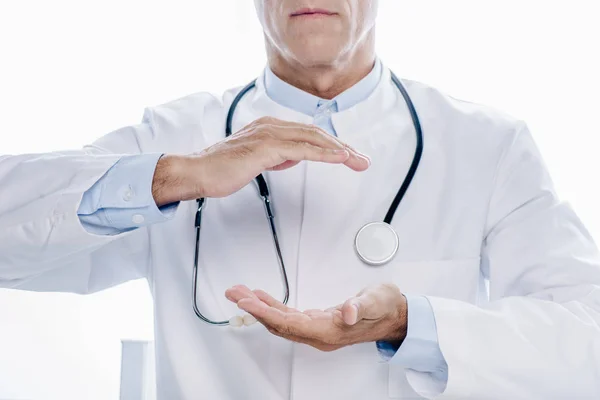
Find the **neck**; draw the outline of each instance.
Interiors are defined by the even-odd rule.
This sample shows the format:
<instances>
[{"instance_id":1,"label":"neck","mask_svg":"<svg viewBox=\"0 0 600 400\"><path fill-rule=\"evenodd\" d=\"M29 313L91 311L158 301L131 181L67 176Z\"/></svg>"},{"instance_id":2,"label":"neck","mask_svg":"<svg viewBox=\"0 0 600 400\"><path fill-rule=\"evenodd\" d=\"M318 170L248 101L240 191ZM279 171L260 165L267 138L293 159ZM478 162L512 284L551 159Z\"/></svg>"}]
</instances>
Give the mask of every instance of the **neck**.
<instances>
[{"instance_id":1,"label":"neck","mask_svg":"<svg viewBox=\"0 0 600 400\"><path fill-rule=\"evenodd\" d=\"M370 32L360 44L355 48L353 52L342 59L329 64L314 64L306 65L295 60L287 58L267 40L267 54L269 65L274 74L284 81L300 89L323 99L332 99L357 83L372 71L375 61L374 38L374 32Z\"/></svg>"}]
</instances>

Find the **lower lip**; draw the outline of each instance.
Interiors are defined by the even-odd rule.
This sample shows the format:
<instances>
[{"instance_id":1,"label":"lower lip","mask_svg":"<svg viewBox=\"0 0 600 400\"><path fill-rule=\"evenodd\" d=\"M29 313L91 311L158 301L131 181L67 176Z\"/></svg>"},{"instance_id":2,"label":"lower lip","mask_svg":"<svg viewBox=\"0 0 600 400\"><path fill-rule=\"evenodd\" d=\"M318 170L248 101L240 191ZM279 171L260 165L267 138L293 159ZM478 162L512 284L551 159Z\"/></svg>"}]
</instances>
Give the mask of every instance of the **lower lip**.
<instances>
[{"instance_id":1,"label":"lower lip","mask_svg":"<svg viewBox=\"0 0 600 400\"><path fill-rule=\"evenodd\" d=\"M330 17L335 15L335 14L315 13L305 13L307 14L302 14L292 15L293 18L307 18L311 19L318 18Z\"/></svg>"}]
</instances>

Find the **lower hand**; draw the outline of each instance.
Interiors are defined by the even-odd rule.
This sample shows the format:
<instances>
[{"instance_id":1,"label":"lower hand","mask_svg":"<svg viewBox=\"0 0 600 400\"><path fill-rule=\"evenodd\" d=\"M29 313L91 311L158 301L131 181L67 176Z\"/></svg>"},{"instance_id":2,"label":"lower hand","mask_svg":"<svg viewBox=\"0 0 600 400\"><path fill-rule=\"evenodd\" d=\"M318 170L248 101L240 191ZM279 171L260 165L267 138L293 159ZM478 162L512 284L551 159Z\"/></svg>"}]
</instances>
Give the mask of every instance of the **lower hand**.
<instances>
[{"instance_id":1,"label":"lower hand","mask_svg":"<svg viewBox=\"0 0 600 400\"><path fill-rule=\"evenodd\" d=\"M346 300L343 304L323 310L308 310L303 312L287 306L260 290L252 291L244 286L236 286L226 291L226 297L240 308L252 315L273 334L292 341L309 345L323 351L332 351L350 345L381 340L401 342L405 338L407 330L407 305L406 298L394 284L384 284L366 288L356 296Z\"/></svg>"},{"instance_id":2,"label":"lower hand","mask_svg":"<svg viewBox=\"0 0 600 400\"><path fill-rule=\"evenodd\" d=\"M203 197L225 197L239 190L264 171L288 169L304 160L338 164L343 164L356 171L364 171L369 167L370 161L368 157L356 151L336 138L316 126L284 121L269 117L263 117L251 123L233 135L195 155L187 156L166 155L159 160L153 179L152 192L155 202L159 206L178 201L191 200Z\"/></svg>"}]
</instances>

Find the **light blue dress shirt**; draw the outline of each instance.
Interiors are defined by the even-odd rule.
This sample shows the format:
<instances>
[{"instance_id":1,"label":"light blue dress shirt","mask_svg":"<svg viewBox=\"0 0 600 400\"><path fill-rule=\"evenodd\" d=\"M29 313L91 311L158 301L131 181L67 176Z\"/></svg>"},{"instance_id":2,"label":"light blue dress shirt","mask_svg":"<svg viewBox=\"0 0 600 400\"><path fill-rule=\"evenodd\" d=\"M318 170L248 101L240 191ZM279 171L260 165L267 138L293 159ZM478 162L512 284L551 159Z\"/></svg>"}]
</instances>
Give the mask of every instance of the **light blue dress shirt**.
<instances>
[{"instance_id":1,"label":"light blue dress shirt","mask_svg":"<svg viewBox=\"0 0 600 400\"><path fill-rule=\"evenodd\" d=\"M78 213L83 226L92 233L104 235L113 235L148 225L169 220L174 216L178 203L160 208L156 206L151 193L153 176L160 154L145 154L123 157L84 194ZM439 348L436 325L433 311L426 297L406 295L408 307L408 326L407 335L401 345L382 341L376 342L377 348L384 359L407 368L430 374L437 380L444 383L447 381L447 365ZM281 105L313 117L313 123L333 135L337 135L331 119L332 114L349 108L365 100L374 91L382 76L382 65L378 59L373 69L368 75L352 87L330 100L325 100L297 88L283 81L267 68L264 76L267 95L273 100Z\"/></svg>"},{"instance_id":2,"label":"light blue dress shirt","mask_svg":"<svg viewBox=\"0 0 600 400\"><path fill-rule=\"evenodd\" d=\"M116 163L90 188L84 194L78 210L80 220L87 231L100 235L113 235L125 232L133 229L168 220L174 216L178 203L158 208L152 196L152 184L155 169L161 154L143 154L123 157Z\"/></svg>"}]
</instances>

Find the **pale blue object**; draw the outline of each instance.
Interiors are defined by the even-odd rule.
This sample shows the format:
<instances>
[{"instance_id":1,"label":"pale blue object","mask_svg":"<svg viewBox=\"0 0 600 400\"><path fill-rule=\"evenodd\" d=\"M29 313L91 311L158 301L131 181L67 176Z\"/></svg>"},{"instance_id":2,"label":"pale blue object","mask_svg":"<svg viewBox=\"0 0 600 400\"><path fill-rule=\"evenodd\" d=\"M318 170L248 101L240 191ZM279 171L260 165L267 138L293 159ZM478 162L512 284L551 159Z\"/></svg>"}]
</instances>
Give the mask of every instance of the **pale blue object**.
<instances>
[{"instance_id":1,"label":"pale blue object","mask_svg":"<svg viewBox=\"0 0 600 400\"><path fill-rule=\"evenodd\" d=\"M408 326L407 335L400 347L392 343L381 341L376 343L381 356L387 361L417 371L431 374L433 378L442 383L446 383L448 378L448 368L439 346L435 318L430 304L425 296L413 296L405 294L407 300L408 316Z\"/></svg>"},{"instance_id":2,"label":"pale blue object","mask_svg":"<svg viewBox=\"0 0 600 400\"><path fill-rule=\"evenodd\" d=\"M152 196L152 182L155 169L161 154L144 154L123 157L109 169L107 173L96 182L89 190L84 193L78 212L80 220L85 229L91 233L99 235L113 235L171 219L174 215L178 205L177 203L163 207L159 209Z\"/></svg>"},{"instance_id":3,"label":"pale blue object","mask_svg":"<svg viewBox=\"0 0 600 400\"><path fill-rule=\"evenodd\" d=\"M331 120L331 115L336 112L345 110L367 99L377 86L382 76L382 68L381 61L377 60L372 71L360 81L353 86L337 96L333 99L329 100L323 99L299 89L287 83L279 78L267 67L265 74L265 87L267 95L274 101L283 106L313 117L313 124L318 126L333 135L337 136Z\"/></svg>"}]
</instances>

